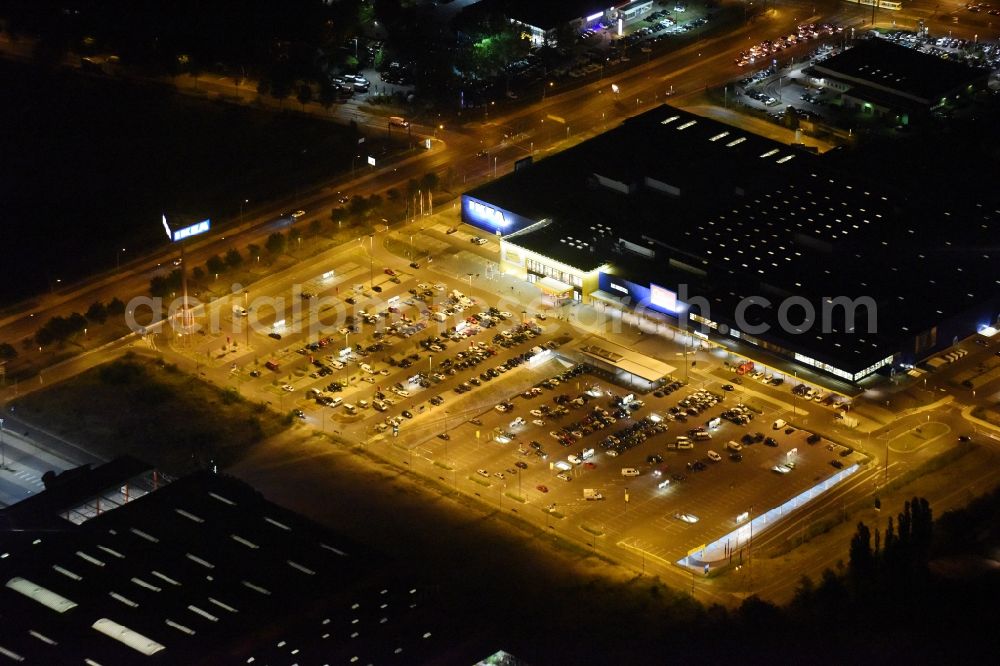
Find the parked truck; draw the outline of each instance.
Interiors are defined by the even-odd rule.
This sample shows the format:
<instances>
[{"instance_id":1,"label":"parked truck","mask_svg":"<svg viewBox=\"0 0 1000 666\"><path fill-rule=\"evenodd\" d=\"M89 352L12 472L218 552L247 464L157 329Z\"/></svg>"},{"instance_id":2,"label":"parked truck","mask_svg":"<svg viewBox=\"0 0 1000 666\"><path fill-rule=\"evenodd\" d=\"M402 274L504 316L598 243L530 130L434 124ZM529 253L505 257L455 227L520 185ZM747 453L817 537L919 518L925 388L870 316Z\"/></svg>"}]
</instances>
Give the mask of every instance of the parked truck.
<instances>
[{"instance_id":1,"label":"parked truck","mask_svg":"<svg viewBox=\"0 0 1000 666\"><path fill-rule=\"evenodd\" d=\"M585 488L583 491L583 499L590 501L599 500L603 500L603 495L595 489Z\"/></svg>"}]
</instances>

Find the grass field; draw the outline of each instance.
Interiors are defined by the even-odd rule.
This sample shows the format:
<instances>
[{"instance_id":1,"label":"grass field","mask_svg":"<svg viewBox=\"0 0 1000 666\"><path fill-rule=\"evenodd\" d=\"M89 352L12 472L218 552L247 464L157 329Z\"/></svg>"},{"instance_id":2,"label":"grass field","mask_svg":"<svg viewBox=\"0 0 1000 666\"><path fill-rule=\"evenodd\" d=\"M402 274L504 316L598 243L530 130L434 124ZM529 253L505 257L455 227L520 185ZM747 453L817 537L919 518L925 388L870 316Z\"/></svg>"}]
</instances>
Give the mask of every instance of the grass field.
<instances>
[{"instance_id":1,"label":"grass field","mask_svg":"<svg viewBox=\"0 0 1000 666\"><path fill-rule=\"evenodd\" d=\"M161 362L128 354L122 359L95 368L70 380L30 394L16 401L16 410L23 418L105 458L128 454L150 463L165 472L178 474L205 467L211 460L224 467L240 459L257 443L285 428L283 419L263 406L246 401L234 392L222 390Z\"/></svg>"}]
</instances>

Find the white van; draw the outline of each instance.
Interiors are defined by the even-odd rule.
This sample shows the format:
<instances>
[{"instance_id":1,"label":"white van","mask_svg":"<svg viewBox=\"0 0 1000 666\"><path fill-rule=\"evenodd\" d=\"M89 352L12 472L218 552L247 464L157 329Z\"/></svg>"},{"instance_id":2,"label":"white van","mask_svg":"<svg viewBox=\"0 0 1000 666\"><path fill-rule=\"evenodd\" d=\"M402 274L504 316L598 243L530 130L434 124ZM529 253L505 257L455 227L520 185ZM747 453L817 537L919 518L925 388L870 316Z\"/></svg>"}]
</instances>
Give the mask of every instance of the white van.
<instances>
[{"instance_id":1,"label":"white van","mask_svg":"<svg viewBox=\"0 0 1000 666\"><path fill-rule=\"evenodd\" d=\"M640 470L635 468L622 468L621 473L623 477L636 477L641 474Z\"/></svg>"},{"instance_id":2,"label":"white van","mask_svg":"<svg viewBox=\"0 0 1000 666\"><path fill-rule=\"evenodd\" d=\"M694 444L689 440L685 440L687 441L676 442L676 448L679 450L690 450L694 448Z\"/></svg>"},{"instance_id":3,"label":"white van","mask_svg":"<svg viewBox=\"0 0 1000 666\"><path fill-rule=\"evenodd\" d=\"M346 402L343 406L345 411L349 414L353 415L357 413L357 409L355 405Z\"/></svg>"},{"instance_id":4,"label":"white van","mask_svg":"<svg viewBox=\"0 0 1000 666\"><path fill-rule=\"evenodd\" d=\"M405 118L398 116L391 116L389 119L389 125L398 127L407 128L411 125Z\"/></svg>"},{"instance_id":5,"label":"white van","mask_svg":"<svg viewBox=\"0 0 1000 666\"><path fill-rule=\"evenodd\" d=\"M333 399L333 401L328 405L331 407L336 407L342 404L343 403L343 399L339 397L337 397Z\"/></svg>"},{"instance_id":6,"label":"white van","mask_svg":"<svg viewBox=\"0 0 1000 666\"><path fill-rule=\"evenodd\" d=\"M714 462L718 462L722 460L721 455L714 451L708 450L706 455L710 460Z\"/></svg>"},{"instance_id":7,"label":"white van","mask_svg":"<svg viewBox=\"0 0 1000 666\"><path fill-rule=\"evenodd\" d=\"M741 443L731 440L725 446L731 451L736 452L740 452L743 447Z\"/></svg>"}]
</instances>

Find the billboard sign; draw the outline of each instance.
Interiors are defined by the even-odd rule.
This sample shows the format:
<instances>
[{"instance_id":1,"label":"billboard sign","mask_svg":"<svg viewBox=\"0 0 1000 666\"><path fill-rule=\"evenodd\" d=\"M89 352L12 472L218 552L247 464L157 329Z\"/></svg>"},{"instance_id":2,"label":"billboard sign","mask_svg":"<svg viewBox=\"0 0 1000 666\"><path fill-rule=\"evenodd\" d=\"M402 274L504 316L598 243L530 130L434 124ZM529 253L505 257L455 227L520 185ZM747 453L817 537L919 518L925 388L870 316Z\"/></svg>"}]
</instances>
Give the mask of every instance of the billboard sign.
<instances>
[{"instance_id":1,"label":"billboard sign","mask_svg":"<svg viewBox=\"0 0 1000 666\"><path fill-rule=\"evenodd\" d=\"M677 297L676 293L655 284L650 284L650 303L654 306L665 310L669 312L677 312Z\"/></svg>"},{"instance_id":2,"label":"billboard sign","mask_svg":"<svg viewBox=\"0 0 1000 666\"><path fill-rule=\"evenodd\" d=\"M508 222L502 210L471 199L467 199L467 212L473 219L479 222L495 228L502 228L507 226Z\"/></svg>"},{"instance_id":3,"label":"billboard sign","mask_svg":"<svg viewBox=\"0 0 1000 666\"><path fill-rule=\"evenodd\" d=\"M171 229L165 214L162 214L162 222L168 237L171 241L176 242L195 236L200 235L210 230L210 219L206 219L191 225L177 229Z\"/></svg>"}]
</instances>

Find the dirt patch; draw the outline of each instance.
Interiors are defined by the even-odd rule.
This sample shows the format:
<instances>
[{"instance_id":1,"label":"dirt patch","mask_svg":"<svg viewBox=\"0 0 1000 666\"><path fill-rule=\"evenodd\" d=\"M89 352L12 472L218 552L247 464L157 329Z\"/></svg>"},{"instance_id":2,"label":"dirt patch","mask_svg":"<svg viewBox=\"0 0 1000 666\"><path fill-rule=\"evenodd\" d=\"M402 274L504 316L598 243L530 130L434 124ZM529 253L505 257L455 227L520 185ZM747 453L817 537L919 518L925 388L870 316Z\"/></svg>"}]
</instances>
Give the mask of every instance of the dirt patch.
<instances>
[{"instance_id":1,"label":"dirt patch","mask_svg":"<svg viewBox=\"0 0 1000 666\"><path fill-rule=\"evenodd\" d=\"M285 428L285 421L262 405L249 402L231 390L223 390L177 370L176 366L127 354L122 359L96 367L71 379L25 396L14 403L17 414L26 421L79 444L104 459L126 454L139 458L170 474L179 474L206 467L212 460L221 466L234 463L257 443Z\"/></svg>"}]
</instances>

